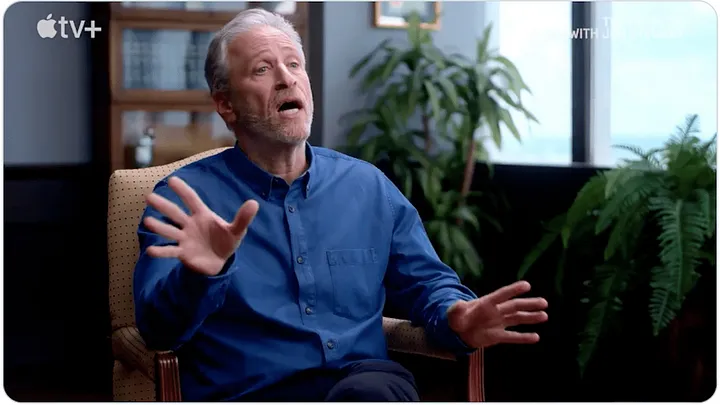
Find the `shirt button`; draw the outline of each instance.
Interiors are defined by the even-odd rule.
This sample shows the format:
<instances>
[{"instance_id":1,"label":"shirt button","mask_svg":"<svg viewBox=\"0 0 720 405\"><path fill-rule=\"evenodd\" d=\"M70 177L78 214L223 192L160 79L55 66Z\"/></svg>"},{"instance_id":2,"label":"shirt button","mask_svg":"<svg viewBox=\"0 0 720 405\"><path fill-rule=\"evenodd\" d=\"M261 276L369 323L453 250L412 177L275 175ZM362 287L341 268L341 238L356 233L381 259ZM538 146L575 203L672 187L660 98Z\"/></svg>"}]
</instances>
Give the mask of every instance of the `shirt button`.
<instances>
[{"instance_id":1,"label":"shirt button","mask_svg":"<svg viewBox=\"0 0 720 405\"><path fill-rule=\"evenodd\" d=\"M305 308L305 312L307 315L311 315L313 312L312 308L311 307L307 307Z\"/></svg>"},{"instance_id":2,"label":"shirt button","mask_svg":"<svg viewBox=\"0 0 720 405\"><path fill-rule=\"evenodd\" d=\"M304 258L302 256L298 256L296 260L298 261L296 262L300 264L304 263Z\"/></svg>"},{"instance_id":3,"label":"shirt button","mask_svg":"<svg viewBox=\"0 0 720 405\"><path fill-rule=\"evenodd\" d=\"M335 348L335 342L333 340L329 340L326 344L328 348L329 349L331 350Z\"/></svg>"},{"instance_id":4,"label":"shirt button","mask_svg":"<svg viewBox=\"0 0 720 405\"><path fill-rule=\"evenodd\" d=\"M288 209L289 212L291 213L295 212L295 208L293 206L289 206Z\"/></svg>"}]
</instances>

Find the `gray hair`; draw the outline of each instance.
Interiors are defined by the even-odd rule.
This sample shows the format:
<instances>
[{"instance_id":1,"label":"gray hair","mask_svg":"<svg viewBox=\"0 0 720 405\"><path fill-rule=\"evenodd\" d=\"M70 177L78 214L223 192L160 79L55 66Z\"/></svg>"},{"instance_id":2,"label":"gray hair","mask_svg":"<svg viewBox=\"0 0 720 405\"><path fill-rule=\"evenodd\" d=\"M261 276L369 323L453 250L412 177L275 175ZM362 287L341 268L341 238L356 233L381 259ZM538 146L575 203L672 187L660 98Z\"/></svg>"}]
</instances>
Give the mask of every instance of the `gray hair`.
<instances>
[{"instance_id":1,"label":"gray hair","mask_svg":"<svg viewBox=\"0 0 720 405\"><path fill-rule=\"evenodd\" d=\"M295 42L300 53L303 54L302 42L300 36L291 23L281 15L259 8L251 8L239 13L219 31L215 34L209 46L204 68L206 80L211 94L230 91L229 76L229 69L227 57L228 46L238 34L248 31L255 26L268 26L278 29L287 35Z\"/></svg>"}]
</instances>

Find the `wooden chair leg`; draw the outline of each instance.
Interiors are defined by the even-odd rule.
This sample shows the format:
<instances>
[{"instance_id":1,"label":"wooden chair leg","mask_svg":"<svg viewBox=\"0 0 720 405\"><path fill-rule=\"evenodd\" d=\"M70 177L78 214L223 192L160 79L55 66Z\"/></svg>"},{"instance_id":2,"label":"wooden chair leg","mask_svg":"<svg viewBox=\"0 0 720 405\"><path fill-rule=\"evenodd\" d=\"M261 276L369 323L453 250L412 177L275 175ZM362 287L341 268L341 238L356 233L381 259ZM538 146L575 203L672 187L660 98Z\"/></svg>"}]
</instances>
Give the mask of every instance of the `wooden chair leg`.
<instances>
[{"instance_id":1,"label":"wooden chair leg","mask_svg":"<svg viewBox=\"0 0 720 405\"><path fill-rule=\"evenodd\" d=\"M484 353L482 349L479 349L468 357L468 402L485 402L484 383Z\"/></svg>"},{"instance_id":2,"label":"wooden chair leg","mask_svg":"<svg viewBox=\"0 0 720 405\"><path fill-rule=\"evenodd\" d=\"M155 372L156 394L156 400L160 402L181 402L181 392L179 370L178 360L175 354L170 352L162 352L155 355Z\"/></svg>"}]
</instances>

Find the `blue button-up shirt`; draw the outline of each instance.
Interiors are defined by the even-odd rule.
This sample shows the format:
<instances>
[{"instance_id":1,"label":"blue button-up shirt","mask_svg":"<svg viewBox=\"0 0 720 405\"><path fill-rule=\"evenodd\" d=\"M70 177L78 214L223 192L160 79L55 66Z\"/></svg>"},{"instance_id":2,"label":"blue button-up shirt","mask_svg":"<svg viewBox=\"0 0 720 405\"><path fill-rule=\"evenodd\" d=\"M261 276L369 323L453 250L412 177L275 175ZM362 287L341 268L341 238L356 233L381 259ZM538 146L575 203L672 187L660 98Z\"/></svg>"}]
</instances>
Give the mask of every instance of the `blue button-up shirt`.
<instances>
[{"instance_id":1,"label":"blue button-up shirt","mask_svg":"<svg viewBox=\"0 0 720 405\"><path fill-rule=\"evenodd\" d=\"M446 311L454 301L474 299L475 295L459 282L457 275L439 259L429 241L417 211L387 177L373 165L327 149L307 146L309 169L290 185L253 164L237 146L184 167L173 173L191 186L211 210L230 223L240 206L248 199L258 200L260 208L243 241L220 274L209 278L186 269L177 259L154 258L144 253L148 246L174 243L148 230L141 222L138 232L141 252L134 274L134 293L137 327L150 348L175 350L179 360L184 400L230 400L270 385L301 370L323 367L340 367L361 359L387 359L387 348L382 326L382 312L386 304L415 323L424 326L429 338L440 346L462 355L469 350L448 326ZM188 210L163 179L153 191ZM150 206L143 215L170 221Z\"/></svg>"}]
</instances>

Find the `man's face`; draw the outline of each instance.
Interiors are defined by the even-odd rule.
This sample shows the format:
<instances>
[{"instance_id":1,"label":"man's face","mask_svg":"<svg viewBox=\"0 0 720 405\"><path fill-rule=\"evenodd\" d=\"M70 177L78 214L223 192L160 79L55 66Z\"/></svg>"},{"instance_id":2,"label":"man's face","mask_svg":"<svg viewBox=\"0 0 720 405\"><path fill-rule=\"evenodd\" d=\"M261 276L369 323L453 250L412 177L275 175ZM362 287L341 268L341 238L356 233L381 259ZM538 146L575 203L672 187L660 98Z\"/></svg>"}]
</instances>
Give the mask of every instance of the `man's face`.
<instances>
[{"instance_id":1,"label":"man's face","mask_svg":"<svg viewBox=\"0 0 720 405\"><path fill-rule=\"evenodd\" d=\"M280 30L265 26L259 26L237 36L228 46L228 59L231 91L222 102L217 99L219 112L230 126L242 133L246 133L251 136L259 136L289 144L299 144L308 139L312 122L314 106L308 75L304 67L305 62L304 57L290 38Z\"/></svg>"}]
</instances>

